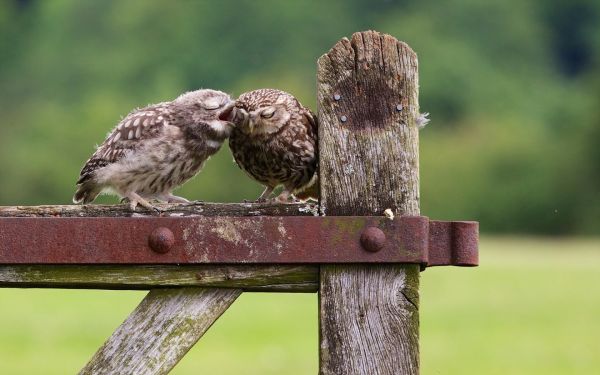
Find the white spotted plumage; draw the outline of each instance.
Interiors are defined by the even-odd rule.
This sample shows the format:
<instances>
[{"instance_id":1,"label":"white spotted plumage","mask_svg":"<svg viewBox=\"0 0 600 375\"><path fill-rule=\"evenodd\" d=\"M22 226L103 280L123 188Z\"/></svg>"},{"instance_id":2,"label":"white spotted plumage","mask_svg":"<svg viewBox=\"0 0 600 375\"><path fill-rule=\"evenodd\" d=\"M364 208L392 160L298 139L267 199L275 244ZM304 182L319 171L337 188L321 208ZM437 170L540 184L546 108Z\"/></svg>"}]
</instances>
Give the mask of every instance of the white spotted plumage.
<instances>
[{"instance_id":1,"label":"white spotted plumage","mask_svg":"<svg viewBox=\"0 0 600 375\"><path fill-rule=\"evenodd\" d=\"M133 210L138 203L148 208L154 208L147 200L154 199L171 202L187 202L184 198L173 196L171 191L195 175L202 167L205 161L219 149L232 127L229 118L232 114L233 102L227 94L213 90L198 90L181 95L173 101L156 104L132 112L121 121L83 167L78 182L78 189L73 199L75 203L90 203L102 192L109 192L128 199ZM213 129L213 123L219 124L219 132Z\"/></svg>"}]
</instances>

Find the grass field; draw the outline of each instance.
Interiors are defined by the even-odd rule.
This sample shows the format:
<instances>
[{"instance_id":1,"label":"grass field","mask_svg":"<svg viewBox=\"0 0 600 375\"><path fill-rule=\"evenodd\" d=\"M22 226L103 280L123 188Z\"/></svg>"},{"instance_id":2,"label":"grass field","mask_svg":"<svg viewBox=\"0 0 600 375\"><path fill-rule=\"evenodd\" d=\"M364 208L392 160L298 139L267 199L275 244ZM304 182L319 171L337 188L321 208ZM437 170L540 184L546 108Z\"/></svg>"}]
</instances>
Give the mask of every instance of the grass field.
<instances>
[{"instance_id":1,"label":"grass field","mask_svg":"<svg viewBox=\"0 0 600 375\"><path fill-rule=\"evenodd\" d=\"M421 357L423 374L600 374L600 240L491 238L481 240L481 267L474 269L440 268L427 270L421 277ZM75 374L143 297L144 292L130 292L0 289L0 375L25 374ZM316 374L318 358L317 296L313 294L244 294L222 317L174 370L172 374L262 374Z\"/></svg>"}]
</instances>

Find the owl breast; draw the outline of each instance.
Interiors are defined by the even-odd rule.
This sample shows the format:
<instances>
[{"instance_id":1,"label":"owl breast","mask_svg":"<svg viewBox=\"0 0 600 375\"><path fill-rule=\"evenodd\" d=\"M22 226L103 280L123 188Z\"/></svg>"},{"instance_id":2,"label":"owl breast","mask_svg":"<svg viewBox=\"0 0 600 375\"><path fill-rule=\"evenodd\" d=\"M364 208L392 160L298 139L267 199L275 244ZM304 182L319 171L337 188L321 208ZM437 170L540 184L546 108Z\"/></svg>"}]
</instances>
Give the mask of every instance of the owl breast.
<instances>
[{"instance_id":1,"label":"owl breast","mask_svg":"<svg viewBox=\"0 0 600 375\"><path fill-rule=\"evenodd\" d=\"M160 138L149 142L142 149L132 152L120 161L109 166L100 171L99 179L105 183L115 187L118 191L135 191L142 196L149 198L159 196L182 184L198 173L207 159L214 153L213 149L205 147L201 153L191 153L183 139L172 139Z\"/></svg>"},{"instance_id":2,"label":"owl breast","mask_svg":"<svg viewBox=\"0 0 600 375\"><path fill-rule=\"evenodd\" d=\"M277 136L265 135L258 137L248 135L240 131L234 130L231 135L230 141L230 147L237 163L247 174L262 184L274 187L282 184L287 188L295 190L307 184L311 179L316 169L315 141L314 137L309 137L304 128L296 126L286 126Z\"/></svg>"}]
</instances>

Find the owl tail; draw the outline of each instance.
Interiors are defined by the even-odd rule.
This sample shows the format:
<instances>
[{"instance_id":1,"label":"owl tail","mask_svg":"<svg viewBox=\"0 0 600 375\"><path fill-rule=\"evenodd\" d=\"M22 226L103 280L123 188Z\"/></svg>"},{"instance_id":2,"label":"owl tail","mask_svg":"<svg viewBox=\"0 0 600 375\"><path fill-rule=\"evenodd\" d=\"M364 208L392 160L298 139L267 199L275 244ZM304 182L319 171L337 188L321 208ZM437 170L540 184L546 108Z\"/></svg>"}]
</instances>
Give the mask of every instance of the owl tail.
<instances>
[{"instance_id":1,"label":"owl tail","mask_svg":"<svg viewBox=\"0 0 600 375\"><path fill-rule=\"evenodd\" d=\"M85 182L79 185L77 190L73 198L73 203L78 204L85 204L93 202L100 193L100 191L95 184L91 182Z\"/></svg>"}]
</instances>

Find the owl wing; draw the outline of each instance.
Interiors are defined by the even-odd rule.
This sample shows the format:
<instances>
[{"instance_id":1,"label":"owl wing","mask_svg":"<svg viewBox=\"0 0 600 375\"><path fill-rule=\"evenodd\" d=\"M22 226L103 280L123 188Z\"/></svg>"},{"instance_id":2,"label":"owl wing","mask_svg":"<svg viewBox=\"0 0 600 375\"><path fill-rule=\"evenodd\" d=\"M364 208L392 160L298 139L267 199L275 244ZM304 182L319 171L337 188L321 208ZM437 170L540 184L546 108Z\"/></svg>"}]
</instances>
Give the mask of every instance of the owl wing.
<instances>
[{"instance_id":1,"label":"owl wing","mask_svg":"<svg viewBox=\"0 0 600 375\"><path fill-rule=\"evenodd\" d=\"M168 124L169 112L167 108L163 105L156 105L132 112L123 119L107 137L92 156L86 163L81 171L77 184L81 184L88 180L93 176L93 172L98 169L118 161L141 146L142 141L158 137L164 132L165 128Z\"/></svg>"},{"instance_id":2,"label":"owl wing","mask_svg":"<svg viewBox=\"0 0 600 375\"><path fill-rule=\"evenodd\" d=\"M318 201L320 195L319 190L318 173L315 173L313 178L305 185L299 188L295 193L294 196L302 201L305 201L311 198ZM303 112L303 116L308 132L308 136L315 140L316 147L318 147L318 143L317 139L318 135L318 117L309 109L304 108ZM315 169L318 169L319 164L318 159L315 162ZM318 158L318 152L316 152L314 157Z\"/></svg>"},{"instance_id":3,"label":"owl wing","mask_svg":"<svg viewBox=\"0 0 600 375\"><path fill-rule=\"evenodd\" d=\"M303 111L303 116L305 124L307 127L311 136L316 138L318 133L318 120L316 115L309 109L304 108Z\"/></svg>"}]
</instances>

